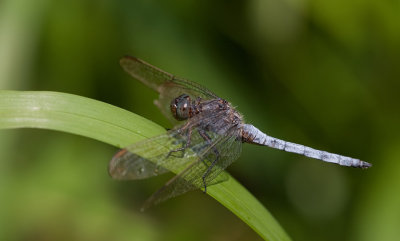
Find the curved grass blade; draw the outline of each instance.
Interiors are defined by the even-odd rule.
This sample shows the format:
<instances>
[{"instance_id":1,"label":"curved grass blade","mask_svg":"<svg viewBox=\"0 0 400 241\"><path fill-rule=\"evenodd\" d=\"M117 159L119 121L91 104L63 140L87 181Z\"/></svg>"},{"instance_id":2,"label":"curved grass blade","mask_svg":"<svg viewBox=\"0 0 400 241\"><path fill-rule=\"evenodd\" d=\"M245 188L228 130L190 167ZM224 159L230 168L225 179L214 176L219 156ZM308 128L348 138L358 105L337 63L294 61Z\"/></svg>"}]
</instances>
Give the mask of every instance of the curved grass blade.
<instances>
[{"instance_id":1,"label":"curved grass blade","mask_svg":"<svg viewBox=\"0 0 400 241\"><path fill-rule=\"evenodd\" d=\"M119 147L123 147L133 143L165 132L164 128L142 117L117 107L95 100L70 94L40 91L12 91L0 90L0 129L23 128L41 128L62 131L91 138ZM291 240L288 236L268 211L244 188L231 176L227 181L209 187L207 193L235 214L247 224L265 240ZM175 172L178 170L170 170Z\"/></svg>"}]
</instances>

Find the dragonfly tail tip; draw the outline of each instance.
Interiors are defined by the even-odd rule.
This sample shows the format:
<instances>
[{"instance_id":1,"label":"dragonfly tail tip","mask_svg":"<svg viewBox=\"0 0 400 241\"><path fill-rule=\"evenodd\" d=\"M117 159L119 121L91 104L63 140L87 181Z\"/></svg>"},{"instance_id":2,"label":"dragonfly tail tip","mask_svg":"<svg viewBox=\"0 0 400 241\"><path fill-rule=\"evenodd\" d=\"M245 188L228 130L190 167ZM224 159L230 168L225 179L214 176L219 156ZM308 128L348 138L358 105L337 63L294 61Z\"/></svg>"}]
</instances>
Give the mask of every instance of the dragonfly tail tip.
<instances>
[{"instance_id":1,"label":"dragonfly tail tip","mask_svg":"<svg viewBox=\"0 0 400 241\"><path fill-rule=\"evenodd\" d=\"M363 169L367 169L373 166L371 165L373 164L363 161L361 161L359 167Z\"/></svg>"}]
</instances>

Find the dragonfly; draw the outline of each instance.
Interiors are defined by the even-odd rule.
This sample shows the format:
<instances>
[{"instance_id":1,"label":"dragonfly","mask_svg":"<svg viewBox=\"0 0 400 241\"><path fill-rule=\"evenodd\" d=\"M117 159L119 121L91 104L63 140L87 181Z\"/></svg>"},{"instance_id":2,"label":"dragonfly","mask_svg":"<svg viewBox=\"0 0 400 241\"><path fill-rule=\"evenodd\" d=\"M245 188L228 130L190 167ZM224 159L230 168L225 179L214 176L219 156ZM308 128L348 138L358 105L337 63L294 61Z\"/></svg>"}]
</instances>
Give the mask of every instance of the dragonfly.
<instances>
[{"instance_id":1,"label":"dragonfly","mask_svg":"<svg viewBox=\"0 0 400 241\"><path fill-rule=\"evenodd\" d=\"M219 97L211 91L197 83L170 74L135 57L125 56L120 61L122 68L131 76L159 93L159 97L154 103L175 127L165 133L130 145L122 149L115 154L109 164L109 173L112 178L120 180L132 180L148 178L162 174L172 170L177 174L146 200L141 210L144 210L151 206L191 190L200 189L207 193L207 187L227 180L228 176L224 171L230 164L240 156L243 143L250 143L269 147L340 165L361 168L369 168L372 164L358 159L318 150L302 145L278 139L265 134L253 125L245 123L241 114L227 101Z\"/></svg>"}]
</instances>

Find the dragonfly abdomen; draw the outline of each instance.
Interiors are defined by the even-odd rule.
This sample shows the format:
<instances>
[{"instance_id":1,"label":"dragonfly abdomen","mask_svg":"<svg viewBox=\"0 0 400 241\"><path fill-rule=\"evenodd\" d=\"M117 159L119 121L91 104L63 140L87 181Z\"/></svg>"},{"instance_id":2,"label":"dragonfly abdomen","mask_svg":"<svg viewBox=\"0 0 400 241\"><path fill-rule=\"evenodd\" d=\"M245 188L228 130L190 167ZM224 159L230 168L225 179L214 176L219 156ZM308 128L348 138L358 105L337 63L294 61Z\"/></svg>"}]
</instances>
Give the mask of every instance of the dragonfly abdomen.
<instances>
[{"instance_id":1,"label":"dragonfly abdomen","mask_svg":"<svg viewBox=\"0 0 400 241\"><path fill-rule=\"evenodd\" d=\"M314 149L303 145L289 142L282 140L269 136L262 132L254 126L245 123L242 127L242 141L245 142L252 143L260 145L269 146L269 147L306 156L312 158L321 160L326 162L335 163L343 166L347 166L363 168L367 168L371 166L371 164L357 159L323 151Z\"/></svg>"}]
</instances>

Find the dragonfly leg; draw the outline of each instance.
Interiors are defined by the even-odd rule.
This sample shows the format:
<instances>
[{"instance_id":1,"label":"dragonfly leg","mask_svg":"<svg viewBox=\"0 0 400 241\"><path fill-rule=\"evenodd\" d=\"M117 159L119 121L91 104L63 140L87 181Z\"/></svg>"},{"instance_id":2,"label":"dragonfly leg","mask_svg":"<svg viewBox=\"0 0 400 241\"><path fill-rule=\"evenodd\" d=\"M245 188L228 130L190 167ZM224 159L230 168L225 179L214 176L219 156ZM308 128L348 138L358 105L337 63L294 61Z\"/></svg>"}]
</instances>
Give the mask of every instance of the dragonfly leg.
<instances>
[{"instance_id":1,"label":"dragonfly leg","mask_svg":"<svg viewBox=\"0 0 400 241\"><path fill-rule=\"evenodd\" d=\"M212 141L211 143L211 138L209 136L206 132L207 131L201 130L199 128L198 132L201 137L206 141L208 145L211 145ZM206 160L202 159L202 162L208 169L209 165L204 161Z\"/></svg>"},{"instance_id":2,"label":"dragonfly leg","mask_svg":"<svg viewBox=\"0 0 400 241\"><path fill-rule=\"evenodd\" d=\"M214 151L217 155L216 159L212 162L210 166L209 165L205 173L203 174L202 179L204 187L204 193L208 192L207 191L206 179L207 177L210 173L212 169L216 164L218 162L220 155L219 157L219 153L217 149L214 149Z\"/></svg>"},{"instance_id":3,"label":"dragonfly leg","mask_svg":"<svg viewBox=\"0 0 400 241\"><path fill-rule=\"evenodd\" d=\"M204 187L204 193L206 193L207 188L206 179L209 174L214 166L218 162L220 155L218 151L215 147L212 147L213 151L215 154L216 155L216 159L209 165L205 162L205 159L202 160L202 161L207 168L206 172L203 174L202 179ZM208 135L204 130L200 130L198 131L201 137L206 141L208 145L210 145L212 144L211 139Z\"/></svg>"},{"instance_id":4,"label":"dragonfly leg","mask_svg":"<svg viewBox=\"0 0 400 241\"><path fill-rule=\"evenodd\" d=\"M170 157L172 154L173 153L182 151L182 155L181 158L185 157L184 156L184 153L186 149L187 148L188 148L191 142L191 140L192 128L188 128L187 133L188 140L187 141L183 146L174 150L169 151L166 157L166 159Z\"/></svg>"}]
</instances>

